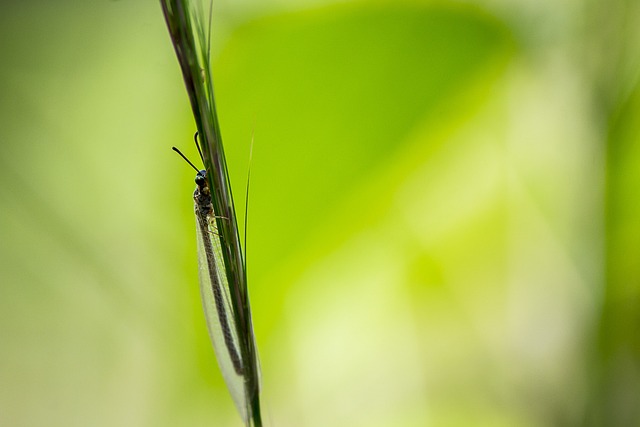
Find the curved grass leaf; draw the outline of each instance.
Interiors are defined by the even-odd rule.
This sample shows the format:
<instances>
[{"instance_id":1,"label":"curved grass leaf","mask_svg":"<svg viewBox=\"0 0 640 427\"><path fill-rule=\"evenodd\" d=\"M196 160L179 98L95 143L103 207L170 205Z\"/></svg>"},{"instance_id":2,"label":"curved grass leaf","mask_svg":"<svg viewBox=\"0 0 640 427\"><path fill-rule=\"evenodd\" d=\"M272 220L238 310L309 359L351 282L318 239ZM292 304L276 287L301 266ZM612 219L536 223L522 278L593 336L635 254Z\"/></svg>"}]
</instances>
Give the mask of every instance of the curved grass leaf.
<instances>
[{"instance_id":1,"label":"curved grass leaf","mask_svg":"<svg viewBox=\"0 0 640 427\"><path fill-rule=\"evenodd\" d=\"M238 409L247 425L261 426L259 394L259 373L247 289L245 265L241 247L236 217L215 103L210 60L210 39L211 5L199 1L179 0L162 0L161 4L170 34L181 69L200 138L207 179L213 206L216 235L220 242L220 264L224 268L221 273L228 284L229 298L232 320L238 340L238 348L243 367L241 376L244 384L241 398L234 396ZM222 372L232 396L237 388L227 380L233 375ZM222 371L226 365L220 363Z\"/></svg>"}]
</instances>

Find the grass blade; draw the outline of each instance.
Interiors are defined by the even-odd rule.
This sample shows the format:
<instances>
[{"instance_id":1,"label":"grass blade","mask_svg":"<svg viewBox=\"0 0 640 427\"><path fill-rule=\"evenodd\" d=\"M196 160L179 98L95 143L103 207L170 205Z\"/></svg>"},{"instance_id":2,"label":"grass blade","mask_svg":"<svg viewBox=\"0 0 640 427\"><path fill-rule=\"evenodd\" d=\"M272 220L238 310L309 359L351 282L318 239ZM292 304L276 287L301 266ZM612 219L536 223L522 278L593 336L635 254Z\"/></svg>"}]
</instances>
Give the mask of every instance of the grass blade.
<instances>
[{"instance_id":1,"label":"grass blade","mask_svg":"<svg viewBox=\"0 0 640 427\"><path fill-rule=\"evenodd\" d=\"M211 21L211 3L193 0L161 0L164 15L183 76L199 135L208 184L211 191L211 200L215 214L214 224L220 243L220 257L224 268L222 272L228 284L229 298L241 360L243 364L244 396L244 408L239 408L240 413L246 413L245 424L258 427L262 425L260 412L259 389L260 380L247 286L245 262L242 251L239 233L215 103L210 59Z\"/></svg>"}]
</instances>

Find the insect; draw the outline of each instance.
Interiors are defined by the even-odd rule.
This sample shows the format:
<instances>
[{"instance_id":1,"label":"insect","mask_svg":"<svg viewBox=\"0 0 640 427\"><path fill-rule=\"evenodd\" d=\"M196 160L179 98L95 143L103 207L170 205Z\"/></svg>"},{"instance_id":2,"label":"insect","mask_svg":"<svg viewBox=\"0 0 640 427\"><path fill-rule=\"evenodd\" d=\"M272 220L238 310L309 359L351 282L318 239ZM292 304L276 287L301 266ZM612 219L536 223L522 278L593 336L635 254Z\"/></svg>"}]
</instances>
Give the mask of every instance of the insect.
<instances>
[{"instance_id":1,"label":"insect","mask_svg":"<svg viewBox=\"0 0 640 427\"><path fill-rule=\"evenodd\" d=\"M217 219L226 220L226 218L215 215L211 193L207 179L207 171L198 169L178 148L172 147L197 173L195 178L196 188L193 195L195 208L199 272L201 296L209 333L220 368L234 401L242 415L246 420L245 364L243 360L236 321L237 316L233 308L229 294L230 290L221 247L223 243L217 227ZM202 156L196 132L195 139L198 150Z\"/></svg>"}]
</instances>

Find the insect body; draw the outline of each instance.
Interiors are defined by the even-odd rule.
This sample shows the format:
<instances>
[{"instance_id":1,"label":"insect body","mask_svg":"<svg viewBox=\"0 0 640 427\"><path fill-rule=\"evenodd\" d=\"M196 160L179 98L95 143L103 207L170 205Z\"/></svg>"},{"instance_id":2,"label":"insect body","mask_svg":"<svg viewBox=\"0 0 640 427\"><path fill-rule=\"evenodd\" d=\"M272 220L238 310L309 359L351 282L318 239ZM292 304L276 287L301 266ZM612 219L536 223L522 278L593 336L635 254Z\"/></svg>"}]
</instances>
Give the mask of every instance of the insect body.
<instances>
[{"instance_id":1,"label":"insect body","mask_svg":"<svg viewBox=\"0 0 640 427\"><path fill-rule=\"evenodd\" d=\"M206 170L198 170L177 148L173 147L174 151L181 155L197 172L195 182L197 186L193 195L195 208L199 272L201 296L209 333L222 374L236 405L244 417L246 417L246 395L245 391L244 366L241 354L235 315L229 296L229 285L221 249L221 238L218 232L217 219L226 219L215 215Z\"/></svg>"},{"instance_id":2,"label":"insect body","mask_svg":"<svg viewBox=\"0 0 640 427\"><path fill-rule=\"evenodd\" d=\"M223 291L221 282L226 282L226 275L219 273L224 270L220 264L224 262L220 254L220 239L217 233L216 221L211 200L211 195L206 178L206 170L199 170L195 180L197 187L194 193L195 211L197 222L199 242L199 253L204 253L204 259L201 259L199 268L201 277L200 281L203 288L206 283L210 286L220 331L227 351L234 370L238 375L242 375L242 365L237 344L237 339L229 324L233 320L233 316L227 290L228 284ZM211 310L207 306L205 298L210 293L208 289L202 289L205 311ZM207 313L208 320L213 313ZM209 325L210 328L217 325Z\"/></svg>"}]
</instances>

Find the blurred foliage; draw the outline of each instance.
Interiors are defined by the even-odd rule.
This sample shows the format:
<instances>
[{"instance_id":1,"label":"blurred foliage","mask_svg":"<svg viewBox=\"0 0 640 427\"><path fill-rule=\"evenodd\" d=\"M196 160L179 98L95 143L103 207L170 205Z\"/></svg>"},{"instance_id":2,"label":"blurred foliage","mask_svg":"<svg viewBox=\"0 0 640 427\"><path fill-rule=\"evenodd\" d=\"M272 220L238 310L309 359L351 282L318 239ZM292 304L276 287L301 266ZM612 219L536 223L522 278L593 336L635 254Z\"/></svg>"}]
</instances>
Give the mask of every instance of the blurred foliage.
<instances>
[{"instance_id":1,"label":"blurred foliage","mask_svg":"<svg viewBox=\"0 0 640 427\"><path fill-rule=\"evenodd\" d=\"M214 74L222 126L238 210L242 212L251 136L255 135L248 231L249 283L263 373L267 424L282 426L640 426L640 296L638 184L640 5L631 0L566 2L487 1L228 2L216 2ZM196 158L191 138L195 127L158 3L150 2L30 2L4 4L0 20L0 142L0 239L0 426L192 426L240 424L214 362L199 301L192 205L193 173L169 148L175 144Z\"/></svg>"}]
</instances>

